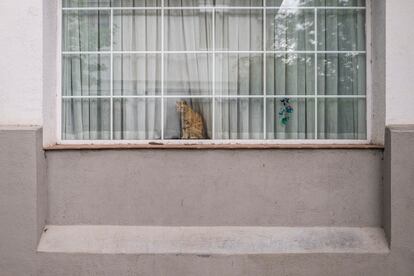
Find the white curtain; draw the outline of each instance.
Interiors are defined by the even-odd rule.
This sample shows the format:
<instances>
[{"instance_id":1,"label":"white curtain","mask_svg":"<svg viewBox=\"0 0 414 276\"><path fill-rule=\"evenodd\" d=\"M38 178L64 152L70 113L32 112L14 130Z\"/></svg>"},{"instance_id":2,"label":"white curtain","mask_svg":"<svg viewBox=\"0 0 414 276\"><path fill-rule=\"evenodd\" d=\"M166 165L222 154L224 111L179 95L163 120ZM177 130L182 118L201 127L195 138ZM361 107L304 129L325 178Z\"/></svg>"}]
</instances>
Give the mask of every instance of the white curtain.
<instances>
[{"instance_id":1,"label":"white curtain","mask_svg":"<svg viewBox=\"0 0 414 276\"><path fill-rule=\"evenodd\" d=\"M316 27L313 10L293 9L267 10L266 15L266 42L263 35L263 10L233 9L217 9L214 25L211 10L198 9L188 10L165 10L163 27L160 10L149 9L145 10L114 10L113 26L113 68L111 68L111 30L110 10L94 11L64 11L63 24L63 90L62 123L63 139L111 139L111 127L114 139L123 140L160 139L163 124L165 139L180 139L180 118L174 107L178 100L186 100L194 110L202 114L209 139L213 137L212 129L215 125L215 139L311 139L316 137L322 139L366 139L365 62L365 10L318 10ZM160 7L161 0L64 0L64 7L146 7ZM364 6L365 2L361 0L289 0L267 0L268 6ZM230 6L261 6L263 2L254 0L203 0L197 1L165 0L164 5L173 7L207 5ZM293 111L289 116L287 123L282 123L283 98L288 98ZM317 51L348 51L348 53L315 54L315 27L318 31ZM264 46L270 51L300 51L301 53L275 53L261 54ZM217 52L213 61L213 53L176 53L180 51L210 51L214 48ZM164 83L164 111L161 97L162 75ZM113 97L111 101L111 70L113 74ZM262 99L264 89L268 95L279 97ZM161 55L162 39L165 51L175 51ZM329 98L314 98L316 92L320 96L333 96ZM223 51L243 51L243 53L223 53ZM213 91L213 79L216 99L211 98ZM336 94L348 98L336 98ZM97 51L106 52L98 54L92 53ZM164 39L161 32L164 28Z\"/></svg>"},{"instance_id":2,"label":"white curtain","mask_svg":"<svg viewBox=\"0 0 414 276\"><path fill-rule=\"evenodd\" d=\"M263 54L259 53L224 53L217 54L216 63L216 94L228 96L258 96L263 95ZM262 98L223 98L217 101L216 110L216 138L221 139L263 139L263 105L264 103ZM263 11L259 10L224 10L216 12L216 40L217 50L222 51L259 51L263 49ZM246 5L254 5L255 0L242 2ZM237 5L237 1L228 1L230 5Z\"/></svg>"},{"instance_id":3,"label":"white curtain","mask_svg":"<svg viewBox=\"0 0 414 276\"><path fill-rule=\"evenodd\" d=\"M63 55L62 62L62 95L65 96L79 97L77 98L64 98L62 104L62 138L70 140L76 139L81 140L87 140L110 139L110 100L101 98L89 98L99 96L106 96L110 95L110 55L82 54L69 54ZM108 11L65 11L63 18L63 35L62 44L63 51L68 52L107 51L110 49L110 17ZM73 3L73 1L69 1L68 6L82 5L82 3Z\"/></svg>"},{"instance_id":4,"label":"white curtain","mask_svg":"<svg viewBox=\"0 0 414 276\"><path fill-rule=\"evenodd\" d=\"M178 139L181 135L181 119L175 108L177 100L184 100L191 106L193 110L200 113L204 120L204 125L208 138L212 138L212 103L211 98L191 98L191 96L211 96L212 90L212 81L213 65L212 54L196 53L175 53L171 54L165 54L164 61L165 70L164 79L164 94L170 96L177 96L177 98L166 98L164 103L165 107L165 139ZM212 49L212 12L200 10L165 10L165 46L165 51L204 51ZM169 1L168 5L175 6L191 6L190 1Z\"/></svg>"},{"instance_id":5,"label":"white curtain","mask_svg":"<svg viewBox=\"0 0 414 276\"><path fill-rule=\"evenodd\" d=\"M318 91L320 95L338 95L357 96L366 94L366 54L349 53L347 54L326 54L318 56L319 71L318 78ZM366 100L362 98L342 98L338 99L323 99L318 102L318 137L324 139L366 139ZM321 51L365 51L365 11L357 10L328 10L321 11L318 20L318 27L321 31L318 37L318 49ZM350 5L361 6L366 1L355 0L348 1ZM341 4L340 0L334 1L326 1L332 4Z\"/></svg>"},{"instance_id":6,"label":"white curtain","mask_svg":"<svg viewBox=\"0 0 414 276\"><path fill-rule=\"evenodd\" d=\"M139 51L161 51L161 12L158 10L127 10L125 11L114 11L114 51L125 53L120 54L114 54L113 63L114 84L113 89L114 96L159 96L161 93L161 54L129 54L124 52ZM161 100L158 98L115 98L113 102L113 111L114 139L119 140L149 140L161 138ZM128 6L133 4L133 1L124 1L123 4Z\"/></svg>"}]
</instances>

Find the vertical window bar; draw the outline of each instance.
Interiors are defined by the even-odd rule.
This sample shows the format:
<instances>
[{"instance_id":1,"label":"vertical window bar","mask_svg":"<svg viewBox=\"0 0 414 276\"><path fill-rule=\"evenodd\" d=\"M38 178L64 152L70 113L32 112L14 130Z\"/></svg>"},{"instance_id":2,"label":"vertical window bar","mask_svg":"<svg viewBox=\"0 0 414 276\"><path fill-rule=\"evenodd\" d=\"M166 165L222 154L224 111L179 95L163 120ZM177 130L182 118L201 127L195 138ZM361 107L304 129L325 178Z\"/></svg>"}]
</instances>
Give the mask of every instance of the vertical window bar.
<instances>
[{"instance_id":1,"label":"vertical window bar","mask_svg":"<svg viewBox=\"0 0 414 276\"><path fill-rule=\"evenodd\" d=\"M113 44L114 40L113 27L114 21L113 23L114 11L112 7L111 6L110 13L110 33L111 31L110 38L110 140L114 139L113 123L114 125L113 118L114 109L113 104L113 84L114 80L113 73L114 75L113 68Z\"/></svg>"},{"instance_id":2,"label":"vertical window bar","mask_svg":"<svg viewBox=\"0 0 414 276\"><path fill-rule=\"evenodd\" d=\"M266 25L267 27L266 20L266 15L267 11L266 6L266 0L263 0L263 136L264 134L263 139L266 140L267 138L267 132L266 128L267 122L267 98L266 100L267 93L267 89L266 85L267 79L266 73L267 75L267 68L266 64L267 60L267 51L266 47L267 43L266 38Z\"/></svg>"},{"instance_id":3,"label":"vertical window bar","mask_svg":"<svg viewBox=\"0 0 414 276\"><path fill-rule=\"evenodd\" d=\"M315 66L314 71L315 81L314 79L315 84L314 91L315 98L314 99L314 106L315 110L314 110L315 130L315 135L314 139L318 140L318 53L317 55L318 49L318 30L317 32L318 25L317 16L318 10L316 7L314 10L314 48L315 52L314 57L314 62Z\"/></svg>"},{"instance_id":4,"label":"vertical window bar","mask_svg":"<svg viewBox=\"0 0 414 276\"><path fill-rule=\"evenodd\" d=\"M213 7L212 14L212 53L213 57L212 64L213 69L212 72L212 136L212 140L214 140L216 136L216 125L215 127L216 112L215 108L216 102L216 83L215 85L216 79L216 64L215 59L216 61L216 55L215 50L216 52L215 41L215 37L216 33L215 26L215 20L216 8L215 4Z\"/></svg>"},{"instance_id":5,"label":"vertical window bar","mask_svg":"<svg viewBox=\"0 0 414 276\"><path fill-rule=\"evenodd\" d=\"M164 0L161 0L161 140L164 140L164 11L165 13L164 6Z\"/></svg>"}]
</instances>

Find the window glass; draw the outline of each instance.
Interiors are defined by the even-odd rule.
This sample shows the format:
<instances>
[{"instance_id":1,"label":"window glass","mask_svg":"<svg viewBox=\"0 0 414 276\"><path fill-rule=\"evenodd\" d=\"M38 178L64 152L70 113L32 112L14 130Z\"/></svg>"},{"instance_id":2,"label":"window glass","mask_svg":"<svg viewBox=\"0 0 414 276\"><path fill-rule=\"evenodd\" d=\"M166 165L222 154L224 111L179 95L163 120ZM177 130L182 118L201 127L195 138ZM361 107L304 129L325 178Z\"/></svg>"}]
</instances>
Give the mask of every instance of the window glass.
<instances>
[{"instance_id":1,"label":"window glass","mask_svg":"<svg viewBox=\"0 0 414 276\"><path fill-rule=\"evenodd\" d=\"M151 0L63 0L62 23L62 140L223 140L239 140L320 139L367 140L367 101L366 4L363 0Z\"/></svg>"}]
</instances>

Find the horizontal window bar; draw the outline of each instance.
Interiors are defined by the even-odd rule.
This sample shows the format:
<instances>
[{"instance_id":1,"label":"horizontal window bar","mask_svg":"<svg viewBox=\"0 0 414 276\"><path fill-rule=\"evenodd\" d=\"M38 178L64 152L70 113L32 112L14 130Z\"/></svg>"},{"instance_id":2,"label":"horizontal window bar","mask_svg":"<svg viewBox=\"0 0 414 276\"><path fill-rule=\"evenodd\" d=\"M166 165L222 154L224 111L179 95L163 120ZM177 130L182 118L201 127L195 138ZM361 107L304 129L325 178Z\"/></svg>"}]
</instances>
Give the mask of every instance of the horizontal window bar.
<instances>
[{"instance_id":1,"label":"horizontal window bar","mask_svg":"<svg viewBox=\"0 0 414 276\"><path fill-rule=\"evenodd\" d=\"M366 7L359 7L355 6L345 7L337 7L333 6L325 7L319 6L321 7L262 7L254 6L256 7L242 6L195 6L191 7L66 7L61 9L65 11L92 10L163 10L205 10L209 11L218 10L286 10L290 9L301 10L360 10L366 10Z\"/></svg>"},{"instance_id":2,"label":"horizontal window bar","mask_svg":"<svg viewBox=\"0 0 414 276\"><path fill-rule=\"evenodd\" d=\"M231 51L209 50L204 51L112 51L114 52L108 51L65 51L61 53L64 55L72 55L105 54L109 55L110 53L117 54L163 54L161 53L168 54L214 54L212 53L221 54L366 54L366 51L274 51L270 50L262 51Z\"/></svg>"},{"instance_id":3,"label":"horizontal window bar","mask_svg":"<svg viewBox=\"0 0 414 276\"><path fill-rule=\"evenodd\" d=\"M67 96L62 96L63 99L107 99L114 98L112 99L142 98L150 98L148 99L155 98L203 98L207 99L216 98L259 98L303 98L311 98L309 99L318 98L366 98L366 95L306 95L213 95L163 95L165 96L159 95L133 95L103 96L69 96L65 95Z\"/></svg>"}]
</instances>

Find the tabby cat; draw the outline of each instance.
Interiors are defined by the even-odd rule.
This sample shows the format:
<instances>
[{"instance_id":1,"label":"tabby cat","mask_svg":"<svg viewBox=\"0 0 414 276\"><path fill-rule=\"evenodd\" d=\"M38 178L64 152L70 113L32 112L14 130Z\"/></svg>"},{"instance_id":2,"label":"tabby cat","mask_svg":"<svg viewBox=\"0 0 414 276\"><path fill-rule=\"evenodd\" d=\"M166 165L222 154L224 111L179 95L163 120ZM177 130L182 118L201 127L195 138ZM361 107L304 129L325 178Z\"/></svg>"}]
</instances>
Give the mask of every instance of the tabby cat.
<instances>
[{"instance_id":1,"label":"tabby cat","mask_svg":"<svg viewBox=\"0 0 414 276\"><path fill-rule=\"evenodd\" d=\"M196 112L188 105L186 101L182 100L176 103L176 110L180 113L181 125L181 132L182 134L181 139L206 139L206 134L204 126L203 118L200 113Z\"/></svg>"}]
</instances>

